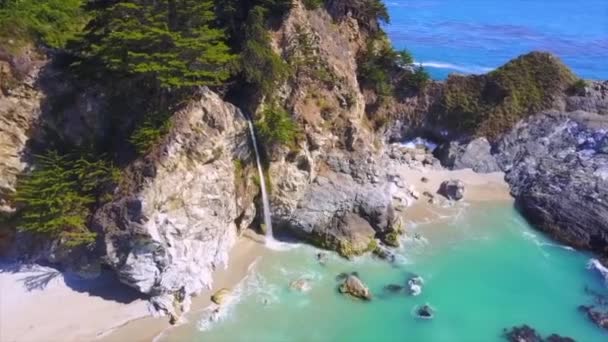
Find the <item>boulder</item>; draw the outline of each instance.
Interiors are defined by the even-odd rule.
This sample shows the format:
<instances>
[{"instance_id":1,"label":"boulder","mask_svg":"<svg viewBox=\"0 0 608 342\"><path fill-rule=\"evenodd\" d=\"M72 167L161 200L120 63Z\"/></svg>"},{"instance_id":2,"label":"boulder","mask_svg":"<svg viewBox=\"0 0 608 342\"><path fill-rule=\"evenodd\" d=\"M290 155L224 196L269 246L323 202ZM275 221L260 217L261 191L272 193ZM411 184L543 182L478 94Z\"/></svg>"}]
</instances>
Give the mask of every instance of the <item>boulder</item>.
<instances>
[{"instance_id":1,"label":"boulder","mask_svg":"<svg viewBox=\"0 0 608 342\"><path fill-rule=\"evenodd\" d=\"M435 156L441 163L445 167L456 170L469 168L478 173L488 173L500 171L499 165L491 152L491 146L489 142L486 138L477 138L467 143L453 142L445 143L438 147L434 152Z\"/></svg>"},{"instance_id":2,"label":"boulder","mask_svg":"<svg viewBox=\"0 0 608 342\"><path fill-rule=\"evenodd\" d=\"M319 176L302 194L294 208L287 208L280 203L273 207L274 212L273 219L277 220L277 225L287 228L297 236L320 247L336 251L341 255L348 258L374 250L376 246L375 234L383 235L393 231L394 211L392 205L392 197L386 186L375 186L370 183L360 184L351 177L340 173L330 172L323 176Z\"/></svg>"},{"instance_id":3,"label":"boulder","mask_svg":"<svg viewBox=\"0 0 608 342\"><path fill-rule=\"evenodd\" d=\"M441 183L438 193L443 196L450 200L457 200L455 201L461 200L464 196L465 187L463 182L459 180L449 180Z\"/></svg>"},{"instance_id":4,"label":"boulder","mask_svg":"<svg viewBox=\"0 0 608 342\"><path fill-rule=\"evenodd\" d=\"M347 294L359 299L368 300L372 300L372 294L368 288L357 276L353 275L349 275L340 286L339 289L340 293Z\"/></svg>"},{"instance_id":5,"label":"boulder","mask_svg":"<svg viewBox=\"0 0 608 342\"><path fill-rule=\"evenodd\" d=\"M229 298L231 294L231 292L229 289L223 288L214 293L210 298L212 302L218 305L223 305Z\"/></svg>"}]
</instances>

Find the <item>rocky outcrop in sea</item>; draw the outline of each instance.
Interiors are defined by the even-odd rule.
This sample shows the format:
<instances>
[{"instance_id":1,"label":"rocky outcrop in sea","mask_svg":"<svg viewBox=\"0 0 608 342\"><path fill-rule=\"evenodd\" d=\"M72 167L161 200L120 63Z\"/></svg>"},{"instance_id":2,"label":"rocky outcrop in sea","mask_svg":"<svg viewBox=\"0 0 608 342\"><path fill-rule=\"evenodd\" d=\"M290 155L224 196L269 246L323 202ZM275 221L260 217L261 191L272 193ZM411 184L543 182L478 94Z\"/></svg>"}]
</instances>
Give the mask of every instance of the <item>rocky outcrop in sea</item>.
<instances>
[{"instance_id":1,"label":"rocky outcrop in sea","mask_svg":"<svg viewBox=\"0 0 608 342\"><path fill-rule=\"evenodd\" d=\"M608 117L593 113L578 111L569 113L557 112L549 112L538 114L517 124L513 130L502 138L497 147L497 160L506 174L506 179L510 185L518 207L533 224L553 237L571 246L594 251L605 257L608 253Z\"/></svg>"}]
</instances>

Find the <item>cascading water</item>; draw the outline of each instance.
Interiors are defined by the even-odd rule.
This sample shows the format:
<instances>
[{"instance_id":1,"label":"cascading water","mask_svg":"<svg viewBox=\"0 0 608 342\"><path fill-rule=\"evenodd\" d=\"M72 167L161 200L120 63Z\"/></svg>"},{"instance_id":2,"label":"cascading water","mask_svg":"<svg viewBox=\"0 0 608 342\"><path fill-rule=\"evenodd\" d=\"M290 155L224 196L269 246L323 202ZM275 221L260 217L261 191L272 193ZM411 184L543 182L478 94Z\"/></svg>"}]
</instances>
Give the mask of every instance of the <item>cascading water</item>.
<instances>
[{"instance_id":1,"label":"cascading water","mask_svg":"<svg viewBox=\"0 0 608 342\"><path fill-rule=\"evenodd\" d=\"M247 118L247 120L254 149L259 176L260 180L260 186L262 194L262 202L264 218L264 222L266 229L266 243L267 245L274 242L272 227L272 223L270 211L270 206L266 187L266 183L261 161L259 150L258 146L254 127L252 122L250 118Z\"/></svg>"}]
</instances>

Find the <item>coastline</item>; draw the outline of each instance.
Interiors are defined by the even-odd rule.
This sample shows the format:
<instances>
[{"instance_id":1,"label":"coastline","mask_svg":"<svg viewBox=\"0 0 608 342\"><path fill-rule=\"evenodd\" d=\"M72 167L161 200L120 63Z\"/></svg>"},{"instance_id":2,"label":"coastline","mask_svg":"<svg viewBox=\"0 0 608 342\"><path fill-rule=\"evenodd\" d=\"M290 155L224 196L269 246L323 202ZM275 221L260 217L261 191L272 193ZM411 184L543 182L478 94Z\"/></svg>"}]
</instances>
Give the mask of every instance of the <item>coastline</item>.
<instances>
[{"instance_id":1,"label":"coastline","mask_svg":"<svg viewBox=\"0 0 608 342\"><path fill-rule=\"evenodd\" d=\"M73 281L54 269L36 266L33 270L0 273L0 289L5 293L11 292L11 299L0 301L0 317L4 317L1 323L5 326L0 336L1 341L35 341L48 338L48 336L61 336L62 341L96 340L108 342L129 341L153 341L166 333L171 334L174 328L178 334L182 325L171 326L167 317L155 318L149 315L144 299L136 299L129 303L123 303L77 291L69 287L66 282ZM465 196L462 202L512 201L503 173L478 174L470 170L444 170L412 169L405 167L398 170L404 181L420 194L427 192L436 194L441 182L450 179L458 179L465 183ZM211 305L210 296L216 291L223 288L233 289L248 275L251 266L268 251L264 245L264 238L249 229L240 237L230 253L228 268L215 270L213 289L205 291L193 299L191 311L184 315L183 322L192 324L187 320ZM427 198L422 196L401 214L409 222L421 222L445 218L449 219L455 214L452 210L428 203ZM30 276L44 279L45 274L50 279L45 287L34 291L29 291L25 288L24 279ZM103 287L105 292L117 295L130 289L109 280L96 287ZM83 324L78 323L83 317L94 317Z\"/></svg>"}]
</instances>

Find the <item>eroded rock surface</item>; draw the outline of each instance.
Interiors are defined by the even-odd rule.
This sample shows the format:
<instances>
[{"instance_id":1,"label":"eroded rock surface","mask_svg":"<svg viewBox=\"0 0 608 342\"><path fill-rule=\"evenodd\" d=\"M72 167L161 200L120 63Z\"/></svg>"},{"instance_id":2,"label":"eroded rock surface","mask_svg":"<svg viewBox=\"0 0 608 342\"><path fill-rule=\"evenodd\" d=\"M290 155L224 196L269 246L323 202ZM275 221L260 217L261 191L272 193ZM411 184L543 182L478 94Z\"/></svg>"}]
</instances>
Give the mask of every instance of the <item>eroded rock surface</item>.
<instances>
[{"instance_id":1,"label":"eroded rock surface","mask_svg":"<svg viewBox=\"0 0 608 342\"><path fill-rule=\"evenodd\" d=\"M127 171L129 180L119 191L123 196L106 205L96 214L94 227L104 236L103 247L106 261L117 273L121 281L152 297L157 310L175 315L174 302L183 302L181 310L187 311L189 297L211 287L213 270L226 266L229 251L234 243L240 228L249 226L255 212L251 199L258 189L254 185L238 190L234 160L239 156L248 153L248 135L246 120L238 109L222 100L214 93L207 89L202 89L197 100L175 115L172 130L158 148Z\"/></svg>"},{"instance_id":2,"label":"eroded rock surface","mask_svg":"<svg viewBox=\"0 0 608 342\"><path fill-rule=\"evenodd\" d=\"M564 113L560 112L548 112L539 114L521 122L498 143L498 162L504 170L517 204L521 211L532 223L555 238L575 247L592 250L603 256L608 255L608 154L605 147L608 142L608 117L585 112Z\"/></svg>"}]
</instances>

